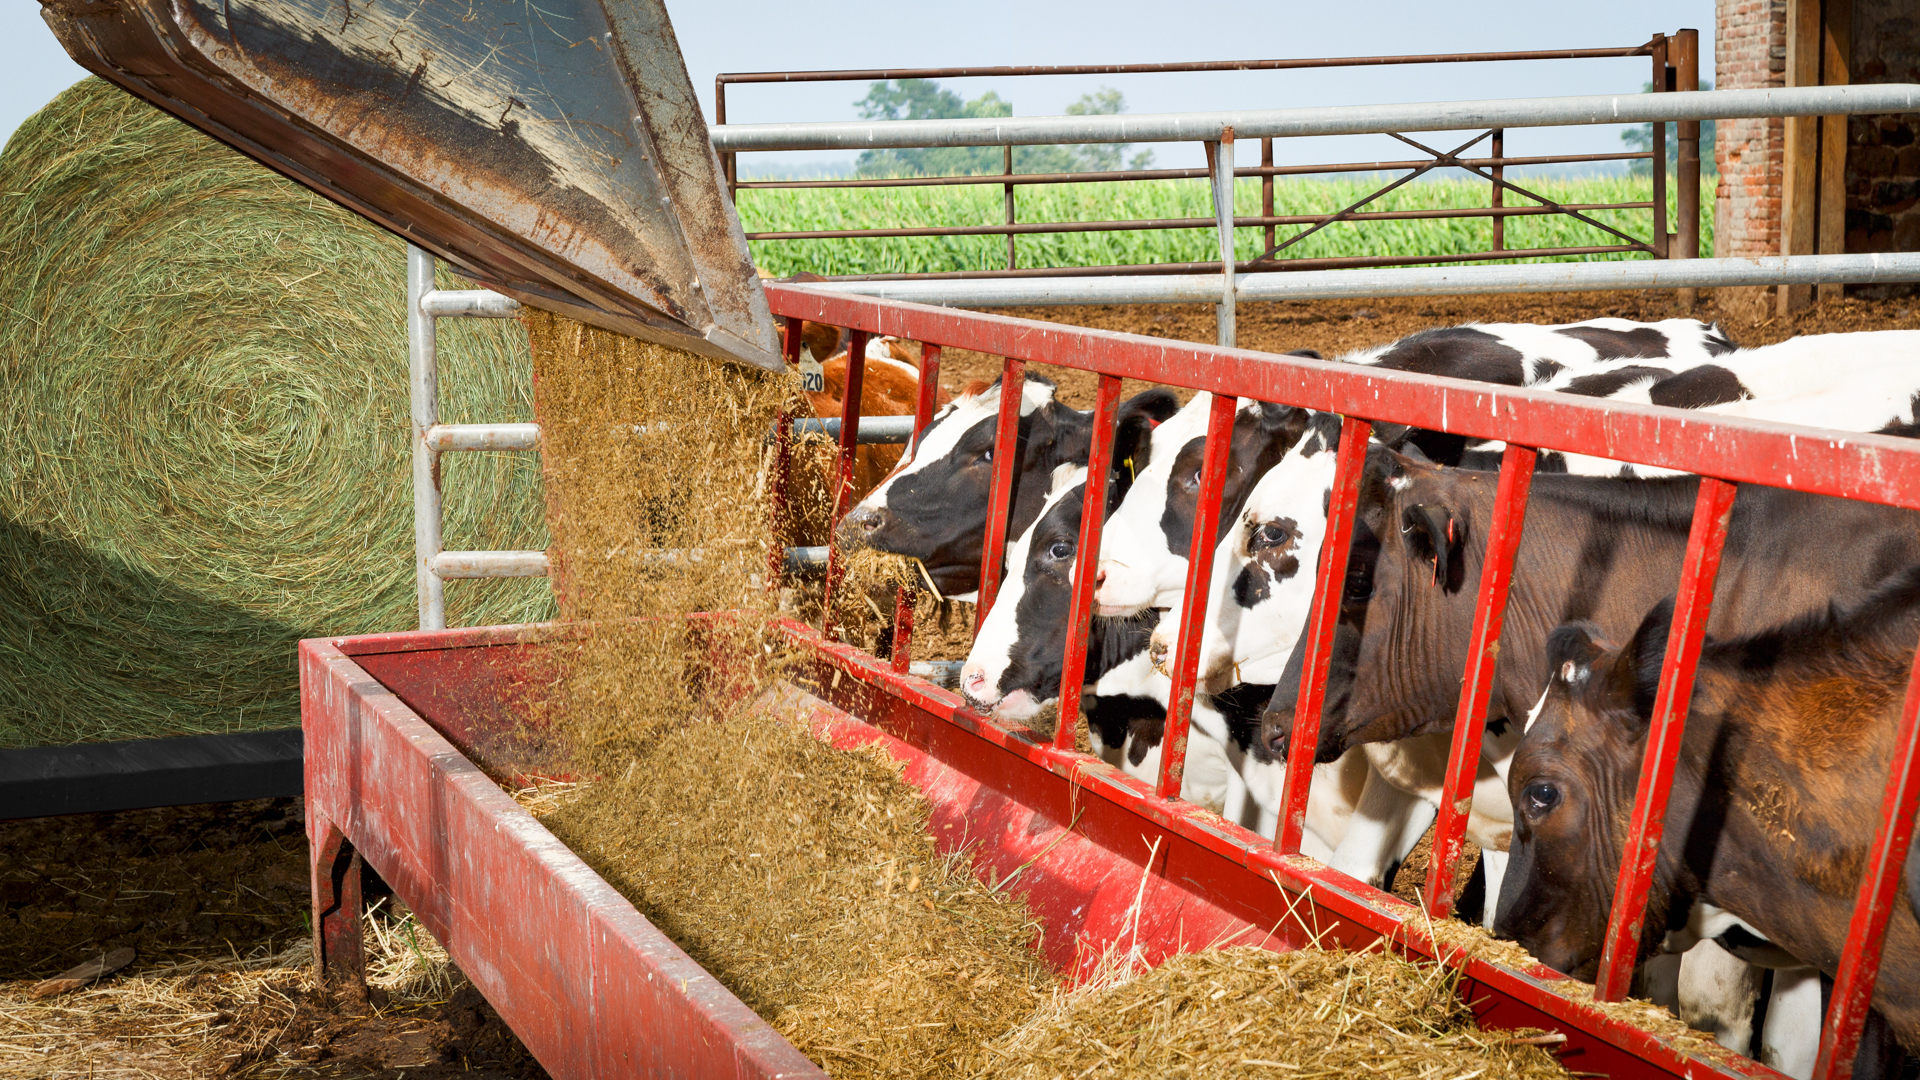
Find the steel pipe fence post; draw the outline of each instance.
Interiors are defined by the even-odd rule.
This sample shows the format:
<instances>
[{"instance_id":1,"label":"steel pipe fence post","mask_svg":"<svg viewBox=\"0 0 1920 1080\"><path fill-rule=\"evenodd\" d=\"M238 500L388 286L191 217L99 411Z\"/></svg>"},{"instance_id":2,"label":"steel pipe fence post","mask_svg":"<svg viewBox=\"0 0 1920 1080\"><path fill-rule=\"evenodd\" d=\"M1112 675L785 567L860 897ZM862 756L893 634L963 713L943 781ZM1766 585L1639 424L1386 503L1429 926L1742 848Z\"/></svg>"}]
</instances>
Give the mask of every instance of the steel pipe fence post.
<instances>
[{"instance_id":1,"label":"steel pipe fence post","mask_svg":"<svg viewBox=\"0 0 1920 1080\"><path fill-rule=\"evenodd\" d=\"M1211 184L1221 257L1223 278L1222 295L1217 308L1217 343L1224 347L1234 347L1236 340L1236 322L1235 299L1237 266L1234 242L1234 132L1231 126L1222 129L1218 143L1207 143L1207 158L1212 172Z\"/></svg>"},{"instance_id":2,"label":"steel pipe fence post","mask_svg":"<svg viewBox=\"0 0 1920 1080\"><path fill-rule=\"evenodd\" d=\"M1359 490L1371 434L1370 421L1344 415L1336 459L1335 477L1329 495L1325 538L1319 559L1312 611L1308 625L1303 668L1286 765L1286 774L1274 846L1282 855L1299 853L1317 748L1333 639L1341 611Z\"/></svg>"},{"instance_id":3,"label":"steel pipe fence post","mask_svg":"<svg viewBox=\"0 0 1920 1080\"><path fill-rule=\"evenodd\" d=\"M1223 491L1231 454L1233 429L1239 398L1226 395L1212 396L1188 559L1189 565L1182 598L1171 688L1163 737L1158 792L1162 798L1173 799L1180 797L1200 650Z\"/></svg>"},{"instance_id":4,"label":"steel pipe fence post","mask_svg":"<svg viewBox=\"0 0 1920 1080\"><path fill-rule=\"evenodd\" d=\"M848 510L853 481L864 376L865 351L868 331L853 329L849 335L848 360L843 397L834 501L829 527L828 563L823 593L823 633L831 638L835 625L833 607L840 579L844 572L844 558L840 552L840 545L832 542L832 533Z\"/></svg>"},{"instance_id":5,"label":"steel pipe fence post","mask_svg":"<svg viewBox=\"0 0 1920 1080\"><path fill-rule=\"evenodd\" d=\"M1090 636L1094 594L1113 458L1116 421L1123 380L1103 373L1099 378L1090 438L1089 456L1075 560L1060 691L1055 746L1071 750L1075 744Z\"/></svg>"},{"instance_id":6,"label":"steel pipe fence post","mask_svg":"<svg viewBox=\"0 0 1920 1080\"><path fill-rule=\"evenodd\" d=\"M1009 356L1004 359L993 453L993 468L988 517L985 530L977 596L975 631L976 637L993 602L1002 581L1011 504L1025 381L1023 360Z\"/></svg>"},{"instance_id":7,"label":"steel pipe fence post","mask_svg":"<svg viewBox=\"0 0 1920 1080\"><path fill-rule=\"evenodd\" d=\"M1638 957L1646 906L1664 829L1666 812L1706 624L1710 616L1714 586L1737 492L1735 484L1705 476L1701 478L1629 828L1614 892L1594 993L1596 1001L1618 1001L1626 996Z\"/></svg>"},{"instance_id":8,"label":"steel pipe fence post","mask_svg":"<svg viewBox=\"0 0 1920 1080\"><path fill-rule=\"evenodd\" d=\"M430 252L409 243L407 251L407 311L416 577L416 589L420 630L445 629L444 581L432 569L433 560L442 550L442 500L439 482L438 454L427 443L427 432L438 423L437 359L435 318L424 311L421 299L434 288L435 258Z\"/></svg>"},{"instance_id":9,"label":"steel pipe fence post","mask_svg":"<svg viewBox=\"0 0 1920 1080\"><path fill-rule=\"evenodd\" d=\"M1451 914L1459 862L1480 761L1482 739L1514 564L1520 542L1537 452L1530 448L1509 444L1504 452L1481 572L1480 587L1439 812L1434 828L1423 905L1433 919Z\"/></svg>"},{"instance_id":10,"label":"steel pipe fence post","mask_svg":"<svg viewBox=\"0 0 1920 1080\"><path fill-rule=\"evenodd\" d=\"M1674 247L1669 250L1669 258L1692 259L1700 257L1700 149L1701 121L1691 120L1677 122L1677 167L1676 171L1677 231ZM1694 29L1681 29L1672 40L1672 61L1675 74L1675 90L1682 92L1697 91L1699 74L1699 32ZM1695 289L1684 287L1676 291L1676 297L1683 312L1691 312L1696 302Z\"/></svg>"},{"instance_id":11,"label":"steel pipe fence post","mask_svg":"<svg viewBox=\"0 0 1920 1080\"><path fill-rule=\"evenodd\" d=\"M1490 152L1495 161L1491 169L1493 180L1490 202L1490 209L1499 210L1504 207L1504 188L1501 183L1504 178L1504 129L1495 128L1492 134ZM1497 214L1491 218L1492 232L1491 250L1496 252L1504 249L1504 216Z\"/></svg>"},{"instance_id":12,"label":"steel pipe fence post","mask_svg":"<svg viewBox=\"0 0 1920 1080\"><path fill-rule=\"evenodd\" d=\"M1916 653L1895 741L1881 817L1868 856L1840 959L1812 1080L1845 1080L1852 1076L1858 1045L1877 981L1889 922L1900 900L1898 894L1913 839L1916 813L1920 811L1920 653Z\"/></svg>"}]
</instances>

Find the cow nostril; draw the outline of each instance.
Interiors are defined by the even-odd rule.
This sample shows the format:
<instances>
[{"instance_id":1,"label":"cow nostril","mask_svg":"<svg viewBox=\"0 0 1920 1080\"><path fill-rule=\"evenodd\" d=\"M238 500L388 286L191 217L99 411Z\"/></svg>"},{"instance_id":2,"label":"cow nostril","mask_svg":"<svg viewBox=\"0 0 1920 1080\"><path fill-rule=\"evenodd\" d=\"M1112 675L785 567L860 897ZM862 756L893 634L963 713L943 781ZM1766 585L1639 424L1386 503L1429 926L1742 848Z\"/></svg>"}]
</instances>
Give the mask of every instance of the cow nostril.
<instances>
[{"instance_id":1,"label":"cow nostril","mask_svg":"<svg viewBox=\"0 0 1920 1080\"><path fill-rule=\"evenodd\" d=\"M859 515L856 521L857 526L870 532L876 530L881 522L881 516L877 510L867 510Z\"/></svg>"}]
</instances>

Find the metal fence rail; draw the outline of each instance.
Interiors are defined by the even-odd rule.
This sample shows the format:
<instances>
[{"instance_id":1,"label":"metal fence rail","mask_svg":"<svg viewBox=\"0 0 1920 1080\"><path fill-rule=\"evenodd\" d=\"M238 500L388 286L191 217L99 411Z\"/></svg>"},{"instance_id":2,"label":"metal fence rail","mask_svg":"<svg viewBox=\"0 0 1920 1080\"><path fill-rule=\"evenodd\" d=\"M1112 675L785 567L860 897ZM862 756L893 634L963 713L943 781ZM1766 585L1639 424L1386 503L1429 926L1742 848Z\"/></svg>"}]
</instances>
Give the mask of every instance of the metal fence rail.
<instances>
[{"instance_id":1,"label":"metal fence rail","mask_svg":"<svg viewBox=\"0 0 1920 1080\"><path fill-rule=\"evenodd\" d=\"M892 121L866 125L822 124L732 125L712 129L730 194L756 190L1000 184L1004 192L1004 221L974 226L764 231L746 234L749 240L784 240L1005 235L1007 248L1006 270L858 275L861 280L992 276L1061 272L1020 268L1015 237L1117 231L1261 228L1263 254L1237 264L1242 269L1399 265L1429 261L1417 258L1336 258L1281 261L1279 253L1334 222L1484 218L1492 220L1492 243L1487 251L1449 257L1448 261L1634 252L1665 258L1674 247L1685 257L1698 253L1698 124L1681 125L1676 174L1681 206L1678 232L1669 236L1666 224L1667 181L1665 127L1656 129L1650 151L1612 154L1507 157L1501 124L1460 125L1487 129L1467 143L1446 152L1394 135L1428 156L1414 160L1275 166L1273 133L1228 121L1180 130L1165 140L1142 134L1114 137L1116 131L1145 132L1140 123L1167 117L1086 117L1110 122L1091 127L1068 123L1071 132L1097 132L1091 137L1056 137L1033 127L993 121ZM1014 66L726 73L715 77L715 124L726 125L728 85L931 78L1281 70L1648 56L1656 92L1696 90L1698 83L1698 32L1683 30L1628 47L1538 51L1190 62L1165 64ZM828 149L835 148L1004 145L1003 173L988 175L799 181L738 181L737 154L746 150ZM1018 222L1015 189L1032 184L1105 183L1191 178L1211 181L1217 213L1213 217L1073 222ZM1114 141L1197 141L1206 146L1208 169L1145 169L1021 175L1014 172L1013 145ZM1653 191L1651 200L1580 205L1559 204L1507 182L1504 170L1516 165L1637 160L1651 162ZM1402 170L1408 173L1331 214L1275 214L1274 177ZM1491 184L1489 206L1452 209L1366 212L1359 209L1419 176L1442 166L1461 168ZM1507 217L1566 214L1610 234L1617 242L1573 248L1508 249L1503 232ZM1593 219L1591 211L1651 210L1653 226L1644 240ZM1221 264L1132 264L1075 269L1078 274L1178 273L1216 267ZM1232 215L1232 179L1257 178L1261 185L1261 214ZM1261 139L1259 167L1231 167L1233 134ZM1532 206L1505 206L1508 190L1538 203ZM1491 156L1462 157L1467 150L1489 139ZM1278 226L1309 226L1284 240L1277 237ZM1234 262L1232 245L1222 242L1222 260ZM1229 168L1223 171L1215 159L1224 145Z\"/></svg>"},{"instance_id":2,"label":"metal fence rail","mask_svg":"<svg viewBox=\"0 0 1920 1080\"><path fill-rule=\"evenodd\" d=\"M883 334L1006 357L1002 384L1016 384L1028 360L1098 372L1099 388L1060 698L1064 717L1082 682L1089 625L1105 498L1101 482L1111 458L1116 406L1123 377L1182 386L1218 394L1210 419L1157 790L1167 805L1178 802L1214 545L1214 524L1227 470L1236 397L1341 413L1343 430L1316 588L1275 849L1298 854L1350 532L1372 423L1387 422L1507 441L1482 579L1424 903L1437 916L1450 906L1452 863L1464 837L1491 675L1537 448L1637 461L1702 475L1634 816L1614 897L1595 998L1618 1001L1628 989L1660 835L1702 629L1709 612L1727 511L1738 483L1752 483L1920 509L1920 443L1886 436L1835 432L1366 368L923 306L801 286L773 284L767 287L773 311L785 320L789 355L795 355L801 319ZM1820 1080L1848 1077L1872 993L1920 792L1920 665L1917 660L1907 694L1879 830L1863 873L1814 1074ZM981 572L979 613L990 609L1007 541L1012 449L1018 428L1018 410L1002 408L996 433L996 465ZM1071 753L1075 724L1062 723L1054 745ZM903 594L895 618L910 618L911 605ZM863 360L856 351L848 376L854 381ZM851 443L843 443L843 476L850 463Z\"/></svg>"}]
</instances>

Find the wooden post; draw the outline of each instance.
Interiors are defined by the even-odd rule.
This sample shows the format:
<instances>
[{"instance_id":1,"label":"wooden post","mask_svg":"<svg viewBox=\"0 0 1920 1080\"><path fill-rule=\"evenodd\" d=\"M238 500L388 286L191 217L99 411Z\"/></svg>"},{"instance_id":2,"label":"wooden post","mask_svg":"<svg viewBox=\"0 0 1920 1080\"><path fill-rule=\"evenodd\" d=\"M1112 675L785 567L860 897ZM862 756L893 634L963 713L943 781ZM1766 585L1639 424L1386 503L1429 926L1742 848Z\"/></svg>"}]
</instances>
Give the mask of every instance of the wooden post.
<instances>
[{"instance_id":1,"label":"wooden post","mask_svg":"<svg viewBox=\"0 0 1920 1080\"><path fill-rule=\"evenodd\" d=\"M1700 221L1700 145L1701 124L1697 121L1684 121L1676 123L1677 157L1675 178L1677 233L1669 249L1669 258L1691 259L1699 257ZM1698 30L1682 28L1670 40L1670 59L1675 91L1698 91ZM1692 313L1697 294L1692 288L1677 289L1676 298L1682 313Z\"/></svg>"},{"instance_id":2,"label":"wooden post","mask_svg":"<svg viewBox=\"0 0 1920 1080\"><path fill-rule=\"evenodd\" d=\"M1780 255L1812 255L1816 250L1815 239L1817 199L1818 119L1811 117L1789 117L1784 120ZM1820 0L1790 0L1787 17L1785 82L1788 87L1818 86ZM1803 308L1811 302L1811 287L1802 285L1781 285L1777 291L1776 312L1782 314Z\"/></svg>"},{"instance_id":3,"label":"wooden post","mask_svg":"<svg viewBox=\"0 0 1920 1080\"><path fill-rule=\"evenodd\" d=\"M1819 198L1817 248L1819 254L1845 254L1846 183L1845 178L1848 137L1848 116L1827 116L1820 118ZM1852 0L1825 0L1823 11L1821 74L1822 85L1844 85L1850 83L1851 27ZM1818 285L1818 300L1840 299L1844 286L1834 283Z\"/></svg>"}]
</instances>

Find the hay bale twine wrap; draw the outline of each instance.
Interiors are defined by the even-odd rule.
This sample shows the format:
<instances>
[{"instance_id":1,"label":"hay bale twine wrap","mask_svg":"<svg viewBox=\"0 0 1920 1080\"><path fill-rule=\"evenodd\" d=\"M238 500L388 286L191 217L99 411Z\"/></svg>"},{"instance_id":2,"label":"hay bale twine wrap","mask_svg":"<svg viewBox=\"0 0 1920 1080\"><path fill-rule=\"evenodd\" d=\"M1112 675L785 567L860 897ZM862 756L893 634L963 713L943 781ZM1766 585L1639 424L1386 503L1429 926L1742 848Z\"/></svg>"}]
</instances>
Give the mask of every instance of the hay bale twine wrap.
<instances>
[{"instance_id":1,"label":"hay bale twine wrap","mask_svg":"<svg viewBox=\"0 0 1920 1080\"><path fill-rule=\"evenodd\" d=\"M62 94L15 132L0 159L0 610L0 747L255 729L298 724L295 642L302 637L411 629L415 626L403 243L95 77ZM528 454L454 454L444 458L446 545L451 548L545 548L538 460ZM519 323L446 320L440 327L441 415L446 422L531 421L531 361ZM550 617L550 593L542 579L448 583L450 625L520 622Z\"/></svg>"}]
</instances>

